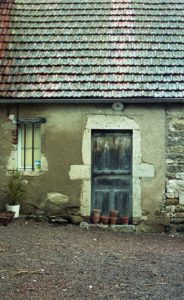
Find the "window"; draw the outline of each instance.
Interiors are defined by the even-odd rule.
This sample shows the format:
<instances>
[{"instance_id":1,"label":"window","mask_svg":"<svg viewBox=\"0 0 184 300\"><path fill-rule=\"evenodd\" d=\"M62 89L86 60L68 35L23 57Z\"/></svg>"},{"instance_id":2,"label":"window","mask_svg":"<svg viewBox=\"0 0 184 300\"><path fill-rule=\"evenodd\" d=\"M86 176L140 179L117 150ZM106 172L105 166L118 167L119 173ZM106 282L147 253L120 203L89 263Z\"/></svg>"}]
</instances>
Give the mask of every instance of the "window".
<instances>
[{"instance_id":1,"label":"window","mask_svg":"<svg viewBox=\"0 0 184 300\"><path fill-rule=\"evenodd\" d=\"M41 144L40 125L38 124L20 124L18 128L18 165L19 169L28 170L32 170L32 171L36 170L40 170L41 164Z\"/></svg>"}]
</instances>

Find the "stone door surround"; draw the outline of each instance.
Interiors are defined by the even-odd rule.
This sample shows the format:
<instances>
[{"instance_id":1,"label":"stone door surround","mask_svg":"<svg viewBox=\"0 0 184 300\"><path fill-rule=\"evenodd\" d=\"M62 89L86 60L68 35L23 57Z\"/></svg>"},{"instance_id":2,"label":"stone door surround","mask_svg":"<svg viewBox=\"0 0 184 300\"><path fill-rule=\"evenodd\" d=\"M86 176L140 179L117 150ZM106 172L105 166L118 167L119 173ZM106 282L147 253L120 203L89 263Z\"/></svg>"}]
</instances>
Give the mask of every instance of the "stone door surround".
<instances>
[{"instance_id":1,"label":"stone door surround","mask_svg":"<svg viewBox=\"0 0 184 300\"><path fill-rule=\"evenodd\" d=\"M144 163L141 162L141 133L138 125L134 119L125 116L109 115L88 115L86 125L83 136L82 147L82 151L83 165L71 165L70 168L69 175L71 180L82 180L82 188L80 198L80 208L82 216L90 216L91 210L91 136L92 130L109 130L132 130L132 167L133 165L132 172L132 217L136 219L141 217L141 177L154 177L154 166L150 164Z\"/></svg>"}]
</instances>

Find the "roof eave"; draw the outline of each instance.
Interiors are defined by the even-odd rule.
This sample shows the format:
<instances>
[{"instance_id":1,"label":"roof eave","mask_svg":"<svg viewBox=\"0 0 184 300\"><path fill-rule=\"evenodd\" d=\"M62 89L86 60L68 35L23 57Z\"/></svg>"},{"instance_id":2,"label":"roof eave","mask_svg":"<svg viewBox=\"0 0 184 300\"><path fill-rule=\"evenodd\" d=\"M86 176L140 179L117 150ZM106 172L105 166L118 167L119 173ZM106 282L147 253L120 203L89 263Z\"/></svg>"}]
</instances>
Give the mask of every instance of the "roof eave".
<instances>
[{"instance_id":1,"label":"roof eave","mask_svg":"<svg viewBox=\"0 0 184 300\"><path fill-rule=\"evenodd\" d=\"M146 98L0 98L0 104L111 104L116 102L120 102L126 104L176 104L180 104L184 103L184 98L148 98L144 97Z\"/></svg>"}]
</instances>

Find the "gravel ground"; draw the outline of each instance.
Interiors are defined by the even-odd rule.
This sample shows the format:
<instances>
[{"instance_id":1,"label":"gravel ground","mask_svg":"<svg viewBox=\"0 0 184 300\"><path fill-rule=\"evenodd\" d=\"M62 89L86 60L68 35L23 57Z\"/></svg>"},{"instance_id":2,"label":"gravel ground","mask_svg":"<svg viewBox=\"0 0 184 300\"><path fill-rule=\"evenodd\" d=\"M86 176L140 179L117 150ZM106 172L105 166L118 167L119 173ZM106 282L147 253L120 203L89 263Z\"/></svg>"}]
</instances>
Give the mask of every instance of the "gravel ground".
<instances>
[{"instance_id":1,"label":"gravel ground","mask_svg":"<svg viewBox=\"0 0 184 300\"><path fill-rule=\"evenodd\" d=\"M52 225L45 222L37 223L34 221L17 220L7 226L0 226L0 299L19 299L49 300L56 299L86 299L90 300L103 299L161 299L165 300L174 299L184 299L184 237L165 234L116 233L98 228L92 228L87 232L75 225L60 226Z\"/></svg>"}]
</instances>

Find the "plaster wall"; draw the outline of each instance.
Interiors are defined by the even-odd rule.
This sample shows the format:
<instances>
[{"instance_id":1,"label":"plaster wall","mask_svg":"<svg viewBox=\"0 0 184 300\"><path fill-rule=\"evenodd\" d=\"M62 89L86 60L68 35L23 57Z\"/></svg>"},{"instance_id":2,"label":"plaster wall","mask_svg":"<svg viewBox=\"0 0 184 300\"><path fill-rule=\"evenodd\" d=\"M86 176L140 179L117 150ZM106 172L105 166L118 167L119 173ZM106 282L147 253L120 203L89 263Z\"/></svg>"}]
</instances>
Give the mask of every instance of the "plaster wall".
<instances>
[{"instance_id":1,"label":"plaster wall","mask_svg":"<svg viewBox=\"0 0 184 300\"><path fill-rule=\"evenodd\" d=\"M28 181L28 190L22 205L22 212L33 212L37 210L51 210L46 201L48 193L59 193L68 197L70 206L76 207L80 207L85 175L89 185L90 177L89 179L90 163L88 168L83 168L80 176L80 168L71 172L72 166L85 166L85 154L89 157L89 153L84 153L83 144L86 127L89 120L89 116L105 116L113 122L122 118L134 123L139 133L139 144L134 143L135 152L140 164L139 168L135 168L136 179L139 183L140 193L140 217L148 218L151 221L154 217L155 210L158 210L163 198L165 186L165 109L161 106L152 106L146 107L142 106L125 106L124 110L119 112L113 111L110 105L106 106L84 105L19 105L19 116L26 117L24 116L36 117L40 116L46 118L46 123L42 125L42 153L44 156L47 167L38 174L25 174ZM0 115L0 137L1 145L0 170L1 180L0 184L1 188L1 197L0 208L4 209L4 204L7 200L5 195L2 192L2 188L7 179L6 175L11 154L15 147L11 143L11 129L12 125L10 121L7 117L8 114L16 114L16 107L12 106L8 108L1 106ZM103 129L103 124L99 124L99 129L101 125Z\"/></svg>"},{"instance_id":2,"label":"plaster wall","mask_svg":"<svg viewBox=\"0 0 184 300\"><path fill-rule=\"evenodd\" d=\"M12 125L9 121L7 114L7 110L5 106L0 106L0 207L2 210L5 206L6 200L6 195L4 189L7 183L7 178L6 174L7 170L6 167L9 156L10 155L13 148L12 143L11 131Z\"/></svg>"}]
</instances>

